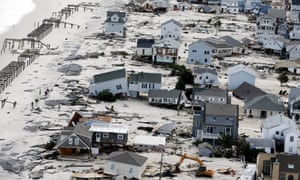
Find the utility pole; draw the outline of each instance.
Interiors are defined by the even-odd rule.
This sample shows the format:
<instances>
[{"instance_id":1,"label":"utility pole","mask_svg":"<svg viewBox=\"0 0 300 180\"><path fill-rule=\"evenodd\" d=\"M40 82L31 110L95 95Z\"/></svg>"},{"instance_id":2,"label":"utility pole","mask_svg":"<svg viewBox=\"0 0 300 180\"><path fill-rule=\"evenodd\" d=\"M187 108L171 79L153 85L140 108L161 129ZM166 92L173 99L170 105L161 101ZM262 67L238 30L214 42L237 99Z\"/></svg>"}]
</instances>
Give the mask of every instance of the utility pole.
<instances>
[{"instance_id":1,"label":"utility pole","mask_svg":"<svg viewBox=\"0 0 300 180\"><path fill-rule=\"evenodd\" d=\"M162 170L163 156L163 152L165 151L162 151L161 154L160 169L160 171L159 180L161 180L162 174Z\"/></svg>"}]
</instances>

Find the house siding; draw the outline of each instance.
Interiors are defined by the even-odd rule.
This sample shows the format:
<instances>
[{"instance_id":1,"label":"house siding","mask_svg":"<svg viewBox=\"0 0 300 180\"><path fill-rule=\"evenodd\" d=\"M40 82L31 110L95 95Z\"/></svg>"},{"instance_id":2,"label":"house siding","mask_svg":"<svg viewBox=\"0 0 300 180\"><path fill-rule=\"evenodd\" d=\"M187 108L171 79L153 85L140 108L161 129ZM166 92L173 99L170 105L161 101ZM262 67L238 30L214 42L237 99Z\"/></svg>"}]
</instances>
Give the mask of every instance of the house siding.
<instances>
[{"instance_id":1,"label":"house siding","mask_svg":"<svg viewBox=\"0 0 300 180\"><path fill-rule=\"evenodd\" d=\"M212 48L211 48L203 43L204 42L197 42L199 43L192 44L189 48L189 52L188 56L187 63L192 64L210 65L211 64Z\"/></svg>"},{"instance_id":2,"label":"house siding","mask_svg":"<svg viewBox=\"0 0 300 180\"><path fill-rule=\"evenodd\" d=\"M96 96L98 93L106 89L109 89L111 93L116 94L122 93L125 96L129 95L128 94L128 89L127 80L125 76L124 78L120 78L108 81L101 82L97 83L91 83L89 87L90 96L91 95ZM121 89L117 89L117 85L121 85L122 88Z\"/></svg>"},{"instance_id":3,"label":"house siding","mask_svg":"<svg viewBox=\"0 0 300 180\"><path fill-rule=\"evenodd\" d=\"M105 34L115 34L121 36L125 35L124 34L124 24L122 23L116 23L110 22L106 22L105 25Z\"/></svg>"},{"instance_id":4,"label":"house siding","mask_svg":"<svg viewBox=\"0 0 300 180\"><path fill-rule=\"evenodd\" d=\"M180 27L172 21L168 23L161 26L161 39L166 40L171 39L175 39L173 40L179 41L181 39L181 35L182 31L181 27Z\"/></svg>"},{"instance_id":5,"label":"house siding","mask_svg":"<svg viewBox=\"0 0 300 180\"><path fill-rule=\"evenodd\" d=\"M137 48L137 50L136 54L139 56L150 56L151 58L152 54L152 48Z\"/></svg>"},{"instance_id":6,"label":"house siding","mask_svg":"<svg viewBox=\"0 0 300 180\"><path fill-rule=\"evenodd\" d=\"M104 166L104 173L106 174L115 175L119 175L126 176L126 178L134 178L141 179L143 171L145 170L146 164L146 163L142 166L140 167L128 164L125 164L112 161L107 160ZM130 169L132 168L132 170L130 173ZM113 169L111 168L114 167Z\"/></svg>"},{"instance_id":7,"label":"house siding","mask_svg":"<svg viewBox=\"0 0 300 180\"><path fill-rule=\"evenodd\" d=\"M200 74L196 74L194 77L194 84L199 85L201 87L206 87L208 85L217 86L219 84L217 75L209 73L204 73Z\"/></svg>"},{"instance_id":8,"label":"house siding","mask_svg":"<svg viewBox=\"0 0 300 180\"><path fill-rule=\"evenodd\" d=\"M94 132L92 136L92 142L94 147L99 146L103 144L119 144L123 145L127 143L128 138L128 134L121 133L117 133L107 132L109 133L103 132ZM123 139L118 139L118 135L123 135ZM101 137L100 138L100 141L97 140L97 136ZM103 137L106 135L108 135L107 137Z\"/></svg>"},{"instance_id":9,"label":"house siding","mask_svg":"<svg viewBox=\"0 0 300 180\"><path fill-rule=\"evenodd\" d=\"M159 89L161 88L161 84L159 83L146 82L142 82L130 81L129 84L129 91L144 93L148 93L150 91L148 90L155 89Z\"/></svg>"},{"instance_id":10,"label":"house siding","mask_svg":"<svg viewBox=\"0 0 300 180\"><path fill-rule=\"evenodd\" d=\"M240 86L243 82L247 82L252 85L255 85L255 77L244 71L242 71L232 74L230 74L228 78L228 88L229 90L233 90Z\"/></svg>"}]
</instances>

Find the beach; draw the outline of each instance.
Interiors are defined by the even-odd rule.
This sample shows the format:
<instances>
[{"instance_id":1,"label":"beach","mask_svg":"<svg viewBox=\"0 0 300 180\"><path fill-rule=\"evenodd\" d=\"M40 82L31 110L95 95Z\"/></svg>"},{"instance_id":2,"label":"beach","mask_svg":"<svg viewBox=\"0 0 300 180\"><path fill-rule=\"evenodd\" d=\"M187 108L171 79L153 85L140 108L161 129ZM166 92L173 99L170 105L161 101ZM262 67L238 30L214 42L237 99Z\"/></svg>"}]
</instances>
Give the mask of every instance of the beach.
<instances>
[{"instance_id":1,"label":"beach","mask_svg":"<svg viewBox=\"0 0 300 180\"><path fill-rule=\"evenodd\" d=\"M113 103L101 102L97 103L84 93L88 87L91 77L95 74L123 68L128 71L141 72L154 72L162 74L162 89L174 88L177 80L176 76L170 76L170 69L132 60L136 47L136 39L140 37L149 38L159 38L159 28L160 24L172 18L177 20L186 25L190 23L197 22L199 18L197 13L193 11L182 12L178 11L170 11L166 14L159 15L133 12L128 13L128 20L126 24L127 32L126 38L113 39L96 37L104 32L103 26L106 16L106 10L118 10L127 11L124 5L129 2L125 0L120 1L90 0L91 4L88 9L80 8L64 21L78 25L81 28L62 27L54 28L52 32L41 40L46 44L50 44L52 49L41 49L42 54L19 75L0 95L0 99L7 99L7 103L0 110L0 179L30 179L33 172L43 172L43 179L55 179L65 180L69 179L72 172L81 172L86 168L80 167L71 167L75 164L87 165L94 169L103 167L104 157L99 157L92 162L62 161L42 158L48 153L42 146L48 143L53 135L58 133L67 123L71 115L75 111L86 113L93 113L102 112L113 105L120 118L112 120L129 127L129 143L133 142L134 134L148 134L136 128L140 126L146 126L142 122L155 122L159 125L171 122L175 122L178 129L189 131L192 125L192 114L187 111L176 111L176 110L150 106L147 101L138 99L119 100ZM34 25L70 4L79 4L82 0L54 0L50 3L40 0L33 0L36 5L35 9L24 17L21 21L0 37L1 44L5 38L23 38L34 29ZM179 52L181 59L177 62L191 68L194 66L186 64L187 48L184 44L188 44L200 38L213 36L214 28L208 33L191 32L188 28L183 35L183 41ZM237 160L221 158L205 158L208 167L214 169L228 167L234 168L239 176L243 171L243 163ZM240 133L245 133L253 137L258 137L261 120L252 120L245 118L240 123ZM273 73L266 79L258 78L257 83L261 88L269 92L276 93L281 86ZM0 68L4 67L11 61L17 61L18 54L7 51L0 56ZM179 152L197 155L197 148L191 145L191 141L182 140L183 143L178 145ZM254 33L239 27L235 32L219 32L220 36L229 34L239 39L249 36ZM261 60L261 55L254 54L248 60L254 63L269 63L273 64L279 60L272 57L266 57ZM224 25L234 22L239 23L241 27L250 26L245 16L238 16L237 20L228 19L223 21ZM160 153L144 153L149 159L149 163L157 164L160 160ZM179 160L179 156L169 153L165 153L165 161L174 164ZM66 101L70 102L70 95L80 99L79 104L56 106L61 102ZM221 87L225 87L227 80L225 76L226 69L221 69L220 76ZM182 173L173 179L194 179L189 173ZM95 58L73 58L82 57L90 53L104 54ZM215 179L235 179L236 177L216 174ZM113 55L112 51L125 51L129 55ZM243 57L228 58L228 61L240 62ZM201 15L201 20L205 21L213 15ZM70 74L75 64L81 70L75 70ZM233 99L233 103L243 105L240 101ZM155 177L142 179L159 179ZM7 162L9 167L3 168ZM16 102L15 108L12 102ZM186 166L190 162L182 164ZM295 80L291 84L296 84ZM175 145L170 143L170 147Z\"/></svg>"}]
</instances>

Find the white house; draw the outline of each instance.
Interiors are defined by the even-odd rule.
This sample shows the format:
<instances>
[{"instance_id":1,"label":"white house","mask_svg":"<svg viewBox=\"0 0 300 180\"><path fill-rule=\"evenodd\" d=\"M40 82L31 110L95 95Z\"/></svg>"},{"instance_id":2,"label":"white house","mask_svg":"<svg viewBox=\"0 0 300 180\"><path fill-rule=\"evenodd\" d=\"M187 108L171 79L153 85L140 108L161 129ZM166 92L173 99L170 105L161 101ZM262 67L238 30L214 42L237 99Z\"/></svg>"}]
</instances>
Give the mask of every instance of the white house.
<instances>
[{"instance_id":1,"label":"white house","mask_svg":"<svg viewBox=\"0 0 300 180\"><path fill-rule=\"evenodd\" d=\"M152 62L153 64L164 63L176 63L176 61L178 57L178 45L174 46L173 46L169 44L164 44L166 43L159 41L161 42L156 42L152 47L153 51L152 58Z\"/></svg>"},{"instance_id":2,"label":"white house","mask_svg":"<svg viewBox=\"0 0 300 180\"><path fill-rule=\"evenodd\" d=\"M265 41L264 40L263 47L264 48L266 52L270 52L282 55L282 54L286 53L285 52L286 43L288 42L288 40L283 38L284 37L278 36L280 37L276 36L274 36L270 38Z\"/></svg>"},{"instance_id":3,"label":"white house","mask_svg":"<svg viewBox=\"0 0 300 180\"><path fill-rule=\"evenodd\" d=\"M127 82L126 71L125 69L122 69L118 70L102 73L94 75L90 81L89 90L90 95L95 96L97 96L99 92L100 92L107 89L112 93L115 94L122 94L123 96L127 96L128 94L128 87Z\"/></svg>"},{"instance_id":4,"label":"white house","mask_svg":"<svg viewBox=\"0 0 300 180\"><path fill-rule=\"evenodd\" d=\"M166 137L158 136L151 136L141 135L137 135L136 137L135 135L134 144L133 142L135 149L142 151L164 151L166 143Z\"/></svg>"},{"instance_id":5,"label":"white house","mask_svg":"<svg viewBox=\"0 0 300 180\"><path fill-rule=\"evenodd\" d=\"M258 17L256 23L257 24L256 29L255 38L258 42L263 44L266 40L274 36L277 24L276 26L276 19L269 15L265 14Z\"/></svg>"},{"instance_id":6,"label":"white house","mask_svg":"<svg viewBox=\"0 0 300 180\"><path fill-rule=\"evenodd\" d=\"M293 40L300 40L300 23L293 23L292 28L292 29L289 34L289 38Z\"/></svg>"},{"instance_id":7,"label":"white house","mask_svg":"<svg viewBox=\"0 0 300 180\"><path fill-rule=\"evenodd\" d=\"M162 89L156 90L150 90L148 94L148 98L149 104L156 105L160 105L173 106L177 107L184 104L187 100L187 98L185 95L184 91L174 89L172 90Z\"/></svg>"},{"instance_id":8,"label":"white house","mask_svg":"<svg viewBox=\"0 0 300 180\"><path fill-rule=\"evenodd\" d=\"M204 67L196 67L193 69L194 83L194 84L198 86L198 87L205 88L216 87L220 84L219 83L216 70L212 68Z\"/></svg>"},{"instance_id":9,"label":"white house","mask_svg":"<svg viewBox=\"0 0 300 180\"><path fill-rule=\"evenodd\" d=\"M106 174L125 177L129 179L133 178L140 179L142 178L142 175L146 167L146 163L148 158L131 152L125 152L112 152L106 159L106 161L104 165L104 173Z\"/></svg>"},{"instance_id":10,"label":"white house","mask_svg":"<svg viewBox=\"0 0 300 180\"><path fill-rule=\"evenodd\" d=\"M286 49L288 55L288 59L294 61L292 60L296 60L300 58L300 42L296 41L292 41L288 43L287 42Z\"/></svg>"},{"instance_id":11,"label":"white house","mask_svg":"<svg viewBox=\"0 0 300 180\"><path fill-rule=\"evenodd\" d=\"M221 0L221 11L223 12L227 12L231 14L235 14L239 13L239 7L238 0Z\"/></svg>"},{"instance_id":12,"label":"white house","mask_svg":"<svg viewBox=\"0 0 300 180\"><path fill-rule=\"evenodd\" d=\"M299 23L300 21L299 17L300 11L300 1L298 0L291 0L291 7L290 18L292 22L296 22Z\"/></svg>"},{"instance_id":13,"label":"white house","mask_svg":"<svg viewBox=\"0 0 300 180\"><path fill-rule=\"evenodd\" d=\"M182 30L183 25L179 22L173 19L167 21L163 23L162 23L160 27L161 33L160 32L161 40L165 43L163 44L168 44L172 46L179 47L180 42L181 38Z\"/></svg>"},{"instance_id":14,"label":"white house","mask_svg":"<svg viewBox=\"0 0 300 180\"><path fill-rule=\"evenodd\" d=\"M196 41L189 45L189 51L187 61L187 63L192 64L210 65L211 64L212 54L212 48L206 41L201 39L201 40Z\"/></svg>"},{"instance_id":15,"label":"white house","mask_svg":"<svg viewBox=\"0 0 300 180\"><path fill-rule=\"evenodd\" d=\"M227 104L230 104L231 100L230 96L228 96L228 91L224 89L214 88L210 89L202 88L193 88L193 92L192 97L193 104L198 104L197 101L199 101L207 103Z\"/></svg>"},{"instance_id":16,"label":"white house","mask_svg":"<svg viewBox=\"0 0 300 180\"><path fill-rule=\"evenodd\" d=\"M152 46L155 42L155 40L153 39L138 39L137 42L137 47L136 54L137 56L146 57L152 57L153 52L152 51Z\"/></svg>"},{"instance_id":17,"label":"white house","mask_svg":"<svg viewBox=\"0 0 300 180\"><path fill-rule=\"evenodd\" d=\"M262 132L262 138L269 139L275 139L275 141L281 141L284 145L284 152L288 153L297 154L298 150L297 151L298 145L298 129L296 123L292 120L285 116L280 114L276 115L268 118L262 122L261 128Z\"/></svg>"},{"instance_id":18,"label":"white house","mask_svg":"<svg viewBox=\"0 0 300 180\"><path fill-rule=\"evenodd\" d=\"M156 89L160 89L161 85L161 74L157 73L153 73L139 72L140 73L136 73L130 74L129 79L129 92L131 97L136 97L141 93L148 93L149 90Z\"/></svg>"},{"instance_id":19,"label":"white house","mask_svg":"<svg viewBox=\"0 0 300 180\"><path fill-rule=\"evenodd\" d=\"M228 71L228 90L233 90L240 86L243 82L247 82L252 85L255 85L255 81L256 75L255 71L241 64L235 66L234 67L228 68L227 73Z\"/></svg>"},{"instance_id":20,"label":"white house","mask_svg":"<svg viewBox=\"0 0 300 180\"><path fill-rule=\"evenodd\" d=\"M291 117L297 123L299 123L300 121L300 88L291 88L289 93L288 100L288 113L289 117Z\"/></svg>"},{"instance_id":21,"label":"white house","mask_svg":"<svg viewBox=\"0 0 300 180\"><path fill-rule=\"evenodd\" d=\"M107 16L105 22L105 34L108 35L113 35L124 36L125 34L125 27L124 25L126 21L126 14L125 12L113 11L107 11Z\"/></svg>"}]
</instances>

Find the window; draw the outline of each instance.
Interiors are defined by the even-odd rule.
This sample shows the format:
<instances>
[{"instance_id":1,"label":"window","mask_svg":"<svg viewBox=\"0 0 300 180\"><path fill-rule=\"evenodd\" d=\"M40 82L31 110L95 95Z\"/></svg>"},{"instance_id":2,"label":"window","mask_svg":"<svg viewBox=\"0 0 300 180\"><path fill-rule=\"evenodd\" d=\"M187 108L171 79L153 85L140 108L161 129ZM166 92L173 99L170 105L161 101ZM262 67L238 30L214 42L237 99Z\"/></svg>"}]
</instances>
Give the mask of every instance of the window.
<instances>
[{"instance_id":1,"label":"window","mask_svg":"<svg viewBox=\"0 0 300 180\"><path fill-rule=\"evenodd\" d=\"M75 138L75 145L79 145L79 138L77 138L79 137Z\"/></svg>"},{"instance_id":2,"label":"window","mask_svg":"<svg viewBox=\"0 0 300 180\"><path fill-rule=\"evenodd\" d=\"M194 53L196 53L198 51L194 49L194 50L191 51Z\"/></svg>"},{"instance_id":3,"label":"window","mask_svg":"<svg viewBox=\"0 0 300 180\"><path fill-rule=\"evenodd\" d=\"M206 76L206 79L208 79L208 76Z\"/></svg>"},{"instance_id":4,"label":"window","mask_svg":"<svg viewBox=\"0 0 300 180\"><path fill-rule=\"evenodd\" d=\"M289 152L292 153L293 151L293 147L291 146L289 146Z\"/></svg>"},{"instance_id":5,"label":"window","mask_svg":"<svg viewBox=\"0 0 300 180\"><path fill-rule=\"evenodd\" d=\"M115 165L113 163L111 166L111 170L114 170L115 169Z\"/></svg>"},{"instance_id":6,"label":"window","mask_svg":"<svg viewBox=\"0 0 300 180\"><path fill-rule=\"evenodd\" d=\"M225 135L231 135L231 128L226 127L225 129L224 127L224 131Z\"/></svg>"},{"instance_id":7,"label":"window","mask_svg":"<svg viewBox=\"0 0 300 180\"><path fill-rule=\"evenodd\" d=\"M74 138L70 137L68 139L68 144L71 144L69 145L73 144L73 139Z\"/></svg>"},{"instance_id":8,"label":"window","mask_svg":"<svg viewBox=\"0 0 300 180\"><path fill-rule=\"evenodd\" d=\"M129 168L129 173L133 173L133 168Z\"/></svg>"},{"instance_id":9,"label":"window","mask_svg":"<svg viewBox=\"0 0 300 180\"><path fill-rule=\"evenodd\" d=\"M280 173L279 176L279 180L285 180L285 173Z\"/></svg>"},{"instance_id":10,"label":"window","mask_svg":"<svg viewBox=\"0 0 300 180\"><path fill-rule=\"evenodd\" d=\"M173 36L169 35L169 39L170 38Z\"/></svg>"},{"instance_id":11,"label":"window","mask_svg":"<svg viewBox=\"0 0 300 180\"><path fill-rule=\"evenodd\" d=\"M200 81L202 78L202 76L199 76Z\"/></svg>"},{"instance_id":12,"label":"window","mask_svg":"<svg viewBox=\"0 0 300 180\"><path fill-rule=\"evenodd\" d=\"M103 138L109 138L109 134L107 133L103 133Z\"/></svg>"},{"instance_id":13,"label":"window","mask_svg":"<svg viewBox=\"0 0 300 180\"><path fill-rule=\"evenodd\" d=\"M279 131L274 132L277 134L275 135L279 135Z\"/></svg>"},{"instance_id":14,"label":"window","mask_svg":"<svg viewBox=\"0 0 300 180\"><path fill-rule=\"evenodd\" d=\"M120 84L118 85L116 85L116 89L118 90L122 89L122 85Z\"/></svg>"},{"instance_id":15,"label":"window","mask_svg":"<svg viewBox=\"0 0 300 180\"><path fill-rule=\"evenodd\" d=\"M209 133L214 133L214 128L211 126L207 126L206 130L208 134Z\"/></svg>"},{"instance_id":16,"label":"window","mask_svg":"<svg viewBox=\"0 0 300 180\"><path fill-rule=\"evenodd\" d=\"M290 136L290 142L294 142L294 136Z\"/></svg>"},{"instance_id":17,"label":"window","mask_svg":"<svg viewBox=\"0 0 300 180\"><path fill-rule=\"evenodd\" d=\"M207 58L205 58L204 60L205 64L207 62Z\"/></svg>"},{"instance_id":18,"label":"window","mask_svg":"<svg viewBox=\"0 0 300 180\"><path fill-rule=\"evenodd\" d=\"M219 101L222 102L224 101L224 98L219 98Z\"/></svg>"},{"instance_id":19,"label":"window","mask_svg":"<svg viewBox=\"0 0 300 180\"><path fill-rule=\"evenodd\" d=\"M111 25L112 26L114 26L113 22Z\"/></svg>"},{"instance_id":20,"label":"window","mask_svg":"<svg viewBox=\"0 0 300 180\"><path fill-rule=\"evenodd\" d=\"M269 176L270 174L270 161L268 160L264 160L263 163L263 171L262 169L263 174Z\"/></svg>"},{"instance_id":21,"label":"window","mask_svg":"<svg viewBox=\"0 0 300 180\"><path fill-rule=\"evenodd\" d=\"M142 83L142 88L147 88L147 84L146 83Z\"/></svg>"},{"instance_id":22,"label":"window","mask_svg":"<svg viewBox=\"0 0 300 180\"><path fill-rule=\"evenodd\" d=\"M120 134L118 134L117 137L118 140L123 140L124 139L124 135Z\"/></svg>"}]
</instances>

